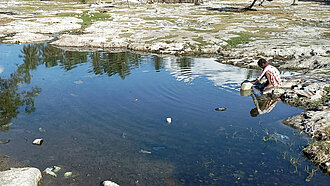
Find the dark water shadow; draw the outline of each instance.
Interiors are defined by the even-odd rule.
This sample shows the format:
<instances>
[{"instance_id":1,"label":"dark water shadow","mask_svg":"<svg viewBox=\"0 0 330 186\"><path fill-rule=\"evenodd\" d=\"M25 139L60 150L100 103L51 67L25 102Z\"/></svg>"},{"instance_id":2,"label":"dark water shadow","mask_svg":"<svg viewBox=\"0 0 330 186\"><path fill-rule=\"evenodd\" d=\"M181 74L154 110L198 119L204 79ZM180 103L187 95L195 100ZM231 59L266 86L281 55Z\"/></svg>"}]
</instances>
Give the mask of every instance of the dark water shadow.
<instances>
[{"instance_id":1,"label":"dark water shadow","mask_svg":"<svg viewBox=\"0 0 330 186\"><path fill-rule=\"evenodd\" d=\"M245 8L229 7L213 8L215 7L207 7L204 9L212 11L227 12L239 12L254 11L258 11L255 9Z\"/></svg>"},{"instance_id":2,"label":"dark water shadow","mask_svg":"<svg viewBox=\"0 0 330 186\"><path fill-rule=\"evenodd\" d=\"M321 4L322 5L330 5L330 0L299 0L298 3L301 2L316 2Z\"/></svg>"}]
</instances>

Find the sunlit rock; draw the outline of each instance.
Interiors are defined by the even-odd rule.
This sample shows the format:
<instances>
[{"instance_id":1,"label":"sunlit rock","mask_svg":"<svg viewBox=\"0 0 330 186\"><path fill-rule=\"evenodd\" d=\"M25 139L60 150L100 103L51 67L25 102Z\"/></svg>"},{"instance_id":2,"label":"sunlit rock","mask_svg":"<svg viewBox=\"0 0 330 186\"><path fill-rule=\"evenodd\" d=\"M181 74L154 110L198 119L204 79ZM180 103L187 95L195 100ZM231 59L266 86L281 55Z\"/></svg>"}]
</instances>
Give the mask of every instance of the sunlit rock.
<instances>
[{"instance_id":1,"label":"sunlit rock","mask_svg":"<svg viewBox=\"0 0 330 186\"><path fill-rule=\"evenodd\" d=\"M106 180L108 181L103 181L102 185L105 186L120 186L116 183L111 181Z\"/></svg>"},{"instance_id":2,"label":"sunlit rock","mask_svg":"<svg viewBox=\"0 0 330 186\"><path fill-rule=\"evenodd\" d=\"M42 145L42 144L44 140L42 139L35 139L32 143L35 145Z\"/></svg>"},{"instance_id":3,"label":"sunlit rock","mask_svg":"<svg viewBox=\"0 0 330 186\"><path fill-rule=\"evenodd\" d=\"M64 175L65 178L67 178L71 177L73 173L71 172L65 172Z\"/></svg>"},{"instance_id":4,"label":"sunlit rock","mask_svg":"<svg viewBox=\"0 0 330 186\"><path fill-rule=\"evenodd\" d=\"M57 173L58 172L61 170L61 167L57 166L53 166L53 172Z\"/></svg>"},{"instance_id":5,"label":"sunlit rock","mask_svg":"<svg viewBox=\"0 0 330 186\"><path fill-rule=\"evenodd\" d=\"M5 43L34 43L48 41L53 39L54 37L49 36L41 34L26 32L22 32L24 33L18 33L11 37L6 37L5 40L2 41Z\"/></svg>"},{"instance_id":6,"label":"sunlit rock","mask_svg":"<svg viewBox=\"0 0 330 186\"><path fill-rule=\"evenodd\" d=\"M3 186L16 186L14 185L21 186L34 186L38 185L38 184L42 178L42 176L40 170L36 168L31 167L27 167L25 168L12 168L9 170L0 172L0 185Z\"/></svg>"}]
</instances>

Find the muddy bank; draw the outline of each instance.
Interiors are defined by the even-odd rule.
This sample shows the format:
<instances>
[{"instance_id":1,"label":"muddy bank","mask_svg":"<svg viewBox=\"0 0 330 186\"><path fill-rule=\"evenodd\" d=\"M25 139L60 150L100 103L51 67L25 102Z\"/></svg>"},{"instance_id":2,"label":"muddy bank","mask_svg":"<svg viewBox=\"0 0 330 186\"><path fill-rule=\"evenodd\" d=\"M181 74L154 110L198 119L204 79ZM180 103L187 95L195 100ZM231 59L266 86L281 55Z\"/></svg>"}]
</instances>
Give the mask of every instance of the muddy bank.
<instances>
[{"instance_id":1,"label":"muddy bank","mask_svg":"<svg viewBox=\"0 0 330 186\"><path fill-rule=\"evenodd\" d=\"M2 171L9 170L9 169L14 167L16 168L24 166L24 164L20 162L19 162L7 155L0 154L0 171Z\"/></svg>"},{"instance_id":2,"label":"muddy bank","mask_svg":"<svg viewBox=\"0 0 330 186\"><path fill-rule=\"evenodd\" d=\"M277 89L270 93L280 97L285 103L307 109L304 113L287 119L285 123L306 132L315 138L315 142L308 145L304 150L308 157L325 172L329 173L329 117L330 47L330 7L317 2L299 2L299 6L289 6L291 1L264 2L264 7L255 7L258 11L232 12L232 7L246 7L250 2L240 0L231 0L233 1L207 2L198 7L191 4L156 4L136 3L116 2L109 4L92 4L70 3L50 1L0 1L0 39L2 43L24 43L47 42L59 47L70 47L89 48L105 50L119 48L170 55L195 55L210 54L219 56L219 62L249 68L257 68L257 61L260 56L267 59L275 66L281 69L292 69L297 70L302 74L290 77L287 81L292 82L291 86L286 89Z\"/></svg>"}]
</instances>

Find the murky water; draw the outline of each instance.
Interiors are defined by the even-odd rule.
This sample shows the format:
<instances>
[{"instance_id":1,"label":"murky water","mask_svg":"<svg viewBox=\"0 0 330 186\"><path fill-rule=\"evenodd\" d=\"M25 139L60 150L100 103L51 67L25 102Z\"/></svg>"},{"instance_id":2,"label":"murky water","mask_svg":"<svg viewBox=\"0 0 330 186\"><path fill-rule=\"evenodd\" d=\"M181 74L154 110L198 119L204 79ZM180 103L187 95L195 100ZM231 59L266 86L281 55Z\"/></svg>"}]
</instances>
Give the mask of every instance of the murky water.
<instances>
[{"instance_id":1,"label":"murky water","mask_svg":"<svg viewBox=\"0 0 330 186\"><path fill-rule=\"evenodd\" d=\"M0 105L1 139L11 139L10 143L0 145L0 152L41 170L56 165L62 168L57 178L44 175L44 185L97 185L104 180L111 180L121 185L281 185L298 185L307 184L305 180L314 167L302 154L301 149L310 140L307 136L280 123L285 118L303 111L263 97L256 92L253 96L241 96L239 91L240 81L257 76L259 71L245 69L221 64L212 58L193 58L163 57L127 52L76 52L64 51L45 44L38 45L0 45ZM330 179L318 170L308 185L326 185ZM42 138L46 141L41 146L33 146L32 141L36 138ZM68 171L72 171L74 176L64 179L63 174ZM169 125L165 120L169 117L173 120ZM216 111L219 107L227 110Z\"/></svg>"}]
</instances>

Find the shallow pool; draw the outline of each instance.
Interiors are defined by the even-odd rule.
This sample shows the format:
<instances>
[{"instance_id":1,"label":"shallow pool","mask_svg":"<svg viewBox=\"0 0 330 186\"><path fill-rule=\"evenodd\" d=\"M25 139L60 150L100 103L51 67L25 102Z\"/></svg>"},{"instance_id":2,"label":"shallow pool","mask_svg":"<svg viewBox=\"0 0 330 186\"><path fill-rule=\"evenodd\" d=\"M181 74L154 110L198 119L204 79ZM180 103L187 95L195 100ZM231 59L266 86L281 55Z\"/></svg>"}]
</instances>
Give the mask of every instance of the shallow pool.
<instances>
[{"instance_id":1,"label":"shallow pool","mask_svg":"<svg viewBox=\"0 0 330 186\"><path fill-rule=\"evenodd\" d=\"M46 44L20 45L2 45L0 47L0 105L1 139L11 139L10 143L0 145L0 153L8 155L28 165L43 169L56 165L62 167L56 178L43 175L45 185L98 185L104 180L111 180L121 185L302 185L327 185L329 178L318 171L308 184L305 180L309 172L316 168L302 155L302 147L308 143L309 138L295 130L282 124L282 120L303 111L274 100L269 111L252 114L256 107L251 95L242 96L239 91L240 83L246 79L252 79L258 75L259 71L240 68L219 63L215 58L161 57L155 55L126 52L75 52L62 50ZM34 138L44 138L44 143L40 146L31 145ZM63 174L68 171L74 172L72 177L64 178ZM256 91L253 97L261 99L260 103L266 102ZM166 123L166 118L171 118L171 123ZM220 107L225 111L216 111Z\"/></svg>"}]
</instances>

